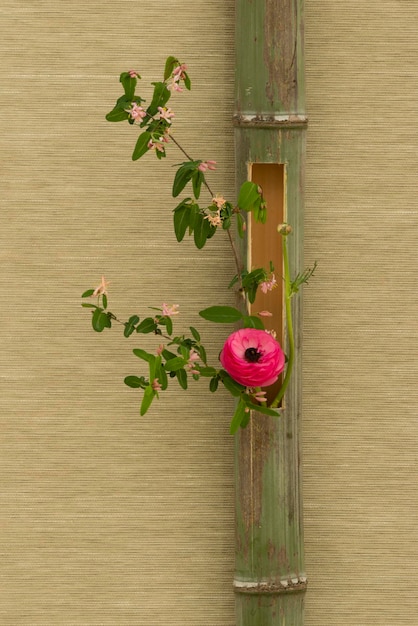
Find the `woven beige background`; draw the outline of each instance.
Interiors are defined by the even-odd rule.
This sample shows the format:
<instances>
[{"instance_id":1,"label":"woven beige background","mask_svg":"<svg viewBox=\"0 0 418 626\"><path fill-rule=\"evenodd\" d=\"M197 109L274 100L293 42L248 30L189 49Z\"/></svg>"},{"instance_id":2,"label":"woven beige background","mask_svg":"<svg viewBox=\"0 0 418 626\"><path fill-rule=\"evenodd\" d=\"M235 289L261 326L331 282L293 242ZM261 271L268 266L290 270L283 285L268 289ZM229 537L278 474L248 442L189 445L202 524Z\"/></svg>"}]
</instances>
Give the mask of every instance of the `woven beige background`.
<instances>
[{"instance_id":1,"label":"woven beige background","mask_svg":"<svg viewBox=\"0 0 418 626\"><path fill-rule=\"evenodd\" d=\"M196 313L220 293L225 293L233 269L222 235L198 255L189 241L179 246L172 230L170 187L174 165L183 159L175 148L165 164L149 157L136 164L130 158L138 133L127 125L111 125L103 119L120 93L119 72L135 67L142 74L146 98L151 94L150 81L161 78L166 56L174 53L189 64L194 91L176 97L177 133L192 154L220 162L215 188L219 193L234 186L232 114L233 88L233 8L223 0L170 2L18 0L1 5L2 107L0 156L3 175L1 249L2 326L0 494L1 556L0 625L230 626L233 622L233 442L228 431L232 402L220 393L215 406L205 384L195 386L191 393L169 392L145 418L139 418L139 393L124 386L123 376L144 372L131 350L141 345L138 336L125 340L120 329L99 336L90 331L89 312L80 308L80 293L99 282L102 272L111 283L110 306L122 317L136 312L144 318L150 306L161 306L162 301L180 304L179 332L200 323ZM202 323L213 359L222 345L217 326Z\"/></svg>"},{"instance_id":2,"label":"woven beige background","mask_svg":"<svg viewBox=\"0 0 418 626\"><path fill-rule=\"evenodd\" d=\"M222 0L152 3L148 1L78 2L4 0L0 8L2 209L0 278L2 290L1 359L0 541L1 561L0 624L7 626L233 626L233 523L232 441L227 433L231 402L219 394L214 405L201 384L188 394L169 392L145 418L139 418L137 394L122 385L124 375L139 372L140 363L131 353L137 338L126 340L116 331L98 336L88 329L88 313L79 307L79 293L96 284L102 273L111 281L110 304L122 317L163 301L180 303L179 328L198 322L194 312L222 294L232 271L225 242L218 236L199 254L188 242L178 246L171 232L171 194L161 184L179 158L175 152L164 164L147 158L136 165L129 160L135 133L128 126L107 124L103 118L119 94L118 75L122 69L138 68L147 84L156 77L167 54L174 53L189 63L194 90L175 99L176 127L191 153L220 162L214 185L219 193L233 188L233 5ZM416 206L418 66L418 6L409 0L336 1L306 0L307 89L309 116L306 228L306 262L319 261L318 273L305 293L304 452L306 545L309 580L306 626L402 626L418 624L417 561L417 349ZM205 326L214 358L222 339L213 326Z\"/></svg>"},{"instance_id":3,"label":"woven beige background","mask_svg":"<svg viewBox=\"0 0 418 626\"><path fill-rule=\"evenodd\" d=\"M306 260L319 259L317 276L305 293L304 467L307 568L310 580L306 622L308 626L395 626L418 625L418 500L417 477L418 437L418 320L417 237L418 103L418 3L405 0L344 1L308 0L306 7L307 94L309 117L306 223Z\"/></svg>"}]
</instances>

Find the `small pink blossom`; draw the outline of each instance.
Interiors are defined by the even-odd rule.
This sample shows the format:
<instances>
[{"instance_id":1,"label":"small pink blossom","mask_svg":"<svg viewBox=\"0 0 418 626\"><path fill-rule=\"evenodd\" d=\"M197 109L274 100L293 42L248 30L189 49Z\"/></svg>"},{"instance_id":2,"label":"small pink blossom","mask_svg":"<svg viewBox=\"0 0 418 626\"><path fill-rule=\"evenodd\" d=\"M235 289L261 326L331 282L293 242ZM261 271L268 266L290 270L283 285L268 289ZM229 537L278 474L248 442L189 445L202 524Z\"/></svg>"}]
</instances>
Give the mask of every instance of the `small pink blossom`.
<instances>
[{"instance_id":1,"label":"small pink blossom","mask_svg":"<svg viewBox=\"0 0 418 626\"><path fill-rule=\"evenodd\" d=\"M222 225L222 221L219 210L216 212L209 212L209 213L205 215L204 219L207 219L211 225L215 227L220 226Z\"/></svg>"},{"instance_id":2,"label":"small pink blossom","mask_svg":"<svg viewBox=\"0 0 418 626\"><path fill-rule=\"evenodd\" d=\"M235 381L247 387L263 387L271 385L276 382L285 365L285 356L279 343L266 331L252 328L245 328L232 333L227 339L223 347L219 358L223 367Z\"/></svg>"},{"instance_id":3,"label":"small pink blossom","mask_svg":"<svg viewBox=\"0 0 418 626\"><path fill-rule=\"evenodd\" d=\"M158 379L156 377L151 384L152 389L156 392L161 391L162 388L160 384Z\"/></svg>"},{"instance_id":4,"label":"small pink blossom","mask_svg":"<svg viewBox=\"0 0 418 626\"><path fill-rule=\"evenodd\" d=\"M142 120L146 115L146 111L140 106L136 103L132 103L131 108L129 109L124 110L129 113L132 119L142 121Z\"/></svg>"},{"instance_id":5,"label":"small pink blossom","mask_svg":"<svg viewBox=\"0 0 418 626\"><path fill-rule=\"evenodd\" d=\"M179 77L175 76L173 76L170 83L167 85L167 89L174 92L179 92L179 93L184 91L182 87L180 87L179 83L178 85Z\"/></svg>"},{"instance_id":6,"label":"small pink blossom","mask_svg":"<svg viewBox=\"0 0 418 626\"><path fill-rule=\"evenodd\" d=\"M104 276L102 276L100 285L95 289L92 295L92 297L96 297L102 295L107 295L107 287L110 283L106 281Z\"/></svg>"},{"instance_id":7,"label":"small pink blossom","mask_svg":"<svg viewBox=\"0 0 418 626\"><path fill-rule=\"evenodd\" d=\"M266 395L266 391L258 391L255 393L253 393L253 399L259 402L266 402L267 400Z\"/></svg>"},{"instance_id":8,"label":"small pink blossom","mask_svg":"<svg viewBox=\"0 0 418 626\"><path fill-rule=\"evenodd\" d=\"M260 284L261 291L265 294L270 291L272 291L276 286L277 288L277 282L274 274L271 274L271 275L270 279L262 282Z\"/></svg>"},{"instance_id":9,"label":"small pink blossom","mask_svg":"<svg viewBox=\"0 0 418 626\"><path fill-rule=\"evenodd\" d=\"M162 344L160 344L156 350L157 357L158 355L159 357L162 353L164 349L164 345Z\"/></svg>"},{"instance_id":10,"label":"small pink blossom","mask_svg":"<svg viewBox=\"0 0 418 626\"><path fill-rule=\"evenodd\" d=\"M179 92L183 92L183 88L179 84L179 80L185 80L186 76L185 72L187 69L187 64L182 64L175 68L172 74L171 81L167 86L168 89L174 91Z\"/></svg>"},{"instance_id":11,"label":"small pink blossom","mask_svg":"<svg viewBox=\"0 0 418 626\"><path fill-rule=\"evenodd\" d=\"M264 317L273 317L273 314L270 312L266 310L265 310L258 312L258 315Z\"/></svg>"},{"instance_id":12,"label":"small pink blossom","mask_svg":"<svg viewBox=\"0 0 418 626\"><path fill-rule=\"evenodd\" d=\"M185 71L187 70L187 66L186 64L182 64L180 65L174 69L173 73L173 77L177 77L177 75L180 79L184 80L185 76Z\"/></svg>"},{"instance_id":13,"label":"small pink blossom","mask_svg":"<svg viewBox=\"0 0 418 626\"><path fill-rule=\"evenodd\" d=\"M198 169L199 170L202 172L206 172L208 170L215 170L216 168L216 161L210 160L206 161L203 161L199 164Z\"/></svg>"},{"instance_id":14,"label":"small pink blossom","mask_svg":"<svg viewBox=\"0 0 418 626\"><path fill-rule=\"evenodd\" d=\"M150 149L154 148L156 150L160 152L164 152L165 150L163 143L156 141L150 140L147 145L148 148ZM164 138L163 141L166 141Z\"/></svg>"},{"instance_id":15,"label":"small pink blossom","mask_svg":"<svg viewBox=\"0 0 418 626\"><path fill-rule=\"evenodd\" d=\"M178 310L179 306L178 304L174 304L170 306L163 302L162 307L162 312L163 316L170 317L179 314Z\"/></svg>"},{"instance_id":16,"label":"small pink blossom","mask_svg":"<svg viewBox=\"0 0 418 626\"><path fill-rule=\"evenodd\" d=\"M134 70L129 70L128 73L131 78L140 78L140 76L138 72Z\"/></svg>"},{"instance_id":17,"label":"small pink blossom","mask_svg":"<svg viewBox=\"0 0 418 626\"><path fill-rule=\"evenodd\" d=\"M212 200L213 204L215 204L216 205L218 209L222 209L226 202L225 198L217 194Z\"/></svg>"},{"instance_id":18,"label":"small pink blossom","mask_svg":"<svg viewBox=\"0 0 418 626\"><path fill-rule=\"evenodd\" d=\"M171 124L172 118L176 116L175 115L171 108L162 107L158 107L159 114L157 115L156 119L164 120Z\"/></svg>"},{"instance_id":19,"label":"small pink blossom","mask_svg":"<svg viewBox=\"0 0 418 626\"><path fill-rule=\"evenodd\" d=\"M200 358L198 353L193 349L190 352L188 361L185 367L190 374L199 374L199 370L195 369L195 364L199 359Z\"/></svg>"}]
</instances>

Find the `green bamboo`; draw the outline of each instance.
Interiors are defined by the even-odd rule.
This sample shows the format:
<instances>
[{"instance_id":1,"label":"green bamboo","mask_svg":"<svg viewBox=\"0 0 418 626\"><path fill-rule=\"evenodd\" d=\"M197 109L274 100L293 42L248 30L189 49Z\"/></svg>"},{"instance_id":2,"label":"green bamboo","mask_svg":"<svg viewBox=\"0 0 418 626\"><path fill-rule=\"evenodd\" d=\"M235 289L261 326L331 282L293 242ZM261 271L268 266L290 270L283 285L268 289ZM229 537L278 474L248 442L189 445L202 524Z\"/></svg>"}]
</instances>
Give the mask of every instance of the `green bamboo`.
<instances>
[{"instance_id":1,"label":"green bamboo","mask_svg":"<svg viewBox=\"0 0 418 626\"><path fill-rule=\"evenodd\" d=\"M300 458L301 384L301 343L302 301L299 293L292 301L292 316L295 344L293 373L284 399L281 415L278 419L254 414L247 428L237 435L235 453L236 481L236 566L234 586L236 597L237 626L302 626L306 585L304 566L302 504ZM305 136L306 125L304 97L303 46L303 0L236 0L236 106L234 120L236 128L237 181L238 186L248 177L248 163L284 163L286 170L286 221L293 226L293 233L289 238L289 263L293 275L303 269L303 203ZM285 328L286 351L289 344Z\"/></svg>"}]
</instances>

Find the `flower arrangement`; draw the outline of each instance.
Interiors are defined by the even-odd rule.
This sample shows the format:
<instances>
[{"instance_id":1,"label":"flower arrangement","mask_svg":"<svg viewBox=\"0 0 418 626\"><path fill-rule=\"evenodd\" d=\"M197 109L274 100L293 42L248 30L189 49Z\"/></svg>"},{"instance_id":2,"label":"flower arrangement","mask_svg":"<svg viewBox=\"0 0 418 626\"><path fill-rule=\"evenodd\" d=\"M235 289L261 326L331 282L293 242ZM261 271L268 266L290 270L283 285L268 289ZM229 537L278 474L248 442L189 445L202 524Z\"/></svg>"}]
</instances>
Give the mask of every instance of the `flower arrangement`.
<instances>
[{"instance_id":1,"label":"flower arrangement","mask_svg":"<svg viewBox=\"0 0 418 626\"><path fill-rule=\"evenodd\" d=\"M93 331L100 332L116 323L122 325L124 337L129 337L134 333L155 335L158 342L153 353L137 348L133 349L133 354L147 364L147 375L128 375L124 381L129 387L143 391L139 414L144 415L149 409L154 399L158 399L172 381L176 381L183 389L187 389L190 380L208 379L210 392L218 391L219 384L238 400L230 428L231 434L247 426L252 410L274 417L279 415L278 408L288 385L292 371L294 358L294 342L290 299L313 274L316 265L291 279L287 247L287 239L293 230L286 224L278 225L278 234L282 237L284 294L289 348L287 357L272 331L266 331L262 318L271 315L267 310L255 315L248 314L248 304L254 303L259 288L264 294L278 286L273 267L248 269L242 268L232 233L233 224L240 238L245 236L246 214L251 213L256 222L266 223L267 208L262 189L251 181L244 182L239 191L237 201L233 202L213 193L205 176L216 169L216 160L193 159L178 142L172 130L175 113L167 104L172 95L192 88L186 65L171 55L166 61L162 81L153 82L153 94L149 106L145 108L145 100L135 93L140 74L133 70L121 73L120 79L124 92L106 118L110 122L126 122L141 129L131 158L135 161L152 151L159 160L165 157L168 145L173 143L187 160L179 164L173 181L172 194L175 199L191 184L191 193L174 208L174 231L178 242L182 242L187 233L193 237L196 247L201 250L219 229L227 234L237 271L229 286L237 289L242 298L241 308L214 305L200 311L199 315L206 320L222 324L236 323L243 327L226 337L219 358L220 364L209 364L206 350L196 327L189 327L190 334L175 335L173 318L180 314L179 305L163 303L160 308L150 307L156 312L141 319L135 314L124 322L108 309L108 283L103 275L99 285L84 292L82 306L91 309ZM274 399L268 403L265 388L275 384L284 371L282 384ZM210 201L203 204L200 200L202 186L209 193Z\"/></svg>"}]
</instances>

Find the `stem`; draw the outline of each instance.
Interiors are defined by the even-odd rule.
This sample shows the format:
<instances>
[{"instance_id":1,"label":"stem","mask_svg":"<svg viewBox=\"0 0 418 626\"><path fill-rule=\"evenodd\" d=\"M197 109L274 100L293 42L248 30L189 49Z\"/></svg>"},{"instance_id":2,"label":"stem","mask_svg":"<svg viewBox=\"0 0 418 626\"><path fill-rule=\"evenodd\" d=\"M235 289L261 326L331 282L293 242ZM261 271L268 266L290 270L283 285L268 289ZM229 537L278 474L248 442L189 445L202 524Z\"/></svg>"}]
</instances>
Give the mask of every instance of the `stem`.
<instances>
[{"instance_id":1,"label":"stem","mask_svg":"<svg viewBox=\"0 0 418 626\"><path fill-rule=\"evenodd\" d=\"M226 230L228 236L234 257L236 267L237 271L238 279L241 290L242 288L242 278L241 274L242 270L242 267L240 263L238 254L236 248L236 247L231 234L230 229Z\"/></svg>"},{"instance_id":2,"label":"stem","mask_svg":"<svg viewBox=\"0 0 418 626\"><path fill-rule=\"evenodd\" d=\"M192 161L195 160L191 158L182 147L176 140L172 134L170 134L169 137L186 157L188 160Z\"/></svg>"},{"instance_id":3,"label":"stem","mask_svg":"<svg viewBox=\"0 0 418 626\"><path fill-rule=\"evenodd\" d=\"M291 301L292 292L291 291L291 285L289 261L287 246L287 236L283 235L284 280L285 278L285 306L286 316L287 332L289 344L289 356L284 381L277 395L270 406L274 408L278 406L285 393L290 380L294 362L294 356L295 352L294 347L294 338L292 318Z\"/></svg>"}]
</instances>

